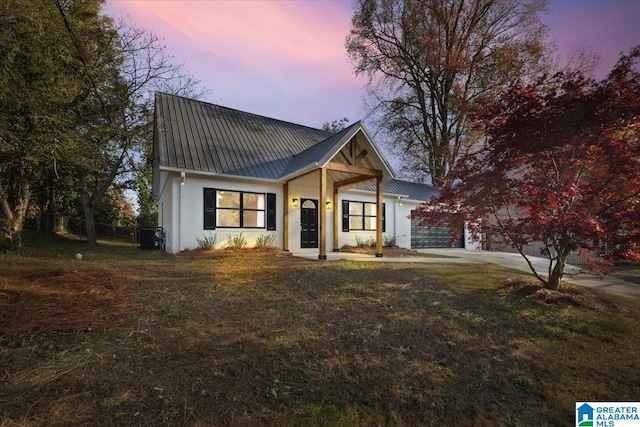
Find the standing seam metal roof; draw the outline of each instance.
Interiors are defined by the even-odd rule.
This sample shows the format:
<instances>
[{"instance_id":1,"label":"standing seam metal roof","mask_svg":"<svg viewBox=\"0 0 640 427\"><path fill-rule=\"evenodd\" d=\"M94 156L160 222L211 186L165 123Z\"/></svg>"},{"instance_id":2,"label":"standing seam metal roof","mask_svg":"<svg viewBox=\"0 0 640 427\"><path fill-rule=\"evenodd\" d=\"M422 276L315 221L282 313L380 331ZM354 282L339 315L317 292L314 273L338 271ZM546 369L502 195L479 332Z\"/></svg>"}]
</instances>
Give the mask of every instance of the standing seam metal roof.
<instances>
[{"instance_id":1,"label":"standing seam metal roof","mask_svg":"<svg viewBox=\"0 0 640 427\"><path fill-rule=\"evenodd\" d=\"M398 179L391 179L383 183L383 192L390 194L395 194L403 196L408 196L406 197L411 200L427 202L433 197L437 197L440 193L439 190L427 184L410 182ZM370 184L358 187L359 190L376 192L375 184Z\"/></svg>"},{"instance_id":2,"label":"standing seam metal roof","mask_svg":"<svg viewBox=\"0 0 640 427\"><path fill-rule=\"evenodd\" d=\"M269 179L277 179L293 168L293 172L306 164L301 164L316 156L321 157L339 141L344 131L334 135L325 131L186 98L157 92L155 106L156 134L154 141L157 154L161 166L182 169Z\"/></svg>"}]
</instances>

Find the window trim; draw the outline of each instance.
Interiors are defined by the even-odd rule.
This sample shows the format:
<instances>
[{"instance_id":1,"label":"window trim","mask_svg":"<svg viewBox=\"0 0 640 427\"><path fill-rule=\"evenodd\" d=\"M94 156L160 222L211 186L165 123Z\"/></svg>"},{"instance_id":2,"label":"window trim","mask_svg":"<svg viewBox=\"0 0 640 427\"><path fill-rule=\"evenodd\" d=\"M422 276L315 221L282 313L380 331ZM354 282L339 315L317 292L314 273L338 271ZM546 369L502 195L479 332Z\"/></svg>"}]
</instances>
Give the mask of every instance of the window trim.
<instances>
[{"instance_id":1,"label":"window trim","mask_svg":"<svg viewBox=\"0 0 640 427\"><path fill-rule=\"evenodd\" d=\"M203 187L204 207L203 205L204 216L203 228L206 230L215 230L216 228L227 229L251 229L258 230L265 229L271 231L276 230L275 200L276 196L275 193L271 193L248 191L229 189ZM239 208L218 207L217 203L217 198L218 192L238 193L240 199ZM222 210L235 211L239 211L239 226L217 226L218 212ZM262 195L264 198L264 209L244 208L244 194ZM244 212L262 212L264 225L256 227L244 225Z\"/></svg>"},{"instance_id":2,"label":"window trim","mask_svg":"<svg viewBox=\"0 0 640 427\"><path fill-rule=\"evenodd\" d=\"M342 215L343 219L342 230L343 232L362 231L376 231L376 228L368 229L370 228L365 228L367 218L377 218L377 203L375 202L355 200L345 200L342 201ZM350 203L359 204L362 206L362 214L354 215L350 214ZM351 228L351 217L358 217L362 219L363 228ZM386 204L382 202L382 231L385 232L386 224ZM365 207L366 203L376 207L376 215L367 215Z\"/></svg>"}]
</instances>

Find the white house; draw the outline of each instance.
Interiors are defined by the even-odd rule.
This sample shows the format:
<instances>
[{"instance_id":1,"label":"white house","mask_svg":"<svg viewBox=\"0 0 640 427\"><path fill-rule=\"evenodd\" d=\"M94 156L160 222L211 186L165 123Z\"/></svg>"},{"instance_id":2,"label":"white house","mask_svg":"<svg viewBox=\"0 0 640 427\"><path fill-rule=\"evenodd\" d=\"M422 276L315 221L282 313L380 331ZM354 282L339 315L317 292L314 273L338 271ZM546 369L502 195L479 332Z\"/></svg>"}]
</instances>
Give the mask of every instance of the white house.
<instances>
[{"instance_id":1,"label":"white house","mask_svg":"<svg viewBox=\"0 0 640 427\"><path fill-rule=\"evenodd\" d=\"M448 246L451 234L446 228L422 227L410 219L411 211L438 191L430 186L398 180L389 164L360 121L335 134L212 104L158 92L155 102L153 191L158 201L159 225L164 228L166 252L174 253L198 247L197 239L216 234L218 247L226 247L228 238L242 233L251 247L259 236L274 236L274 245L286 251L318 253L319 259L326 259L326 251L339 251L343 245L355 245L359 239L376 241L376 256L383 256L383 238L396 238L398 246L408 248ZM457 247L476 248L473 242L460 240Z\"/></svg>"}]
</instances>

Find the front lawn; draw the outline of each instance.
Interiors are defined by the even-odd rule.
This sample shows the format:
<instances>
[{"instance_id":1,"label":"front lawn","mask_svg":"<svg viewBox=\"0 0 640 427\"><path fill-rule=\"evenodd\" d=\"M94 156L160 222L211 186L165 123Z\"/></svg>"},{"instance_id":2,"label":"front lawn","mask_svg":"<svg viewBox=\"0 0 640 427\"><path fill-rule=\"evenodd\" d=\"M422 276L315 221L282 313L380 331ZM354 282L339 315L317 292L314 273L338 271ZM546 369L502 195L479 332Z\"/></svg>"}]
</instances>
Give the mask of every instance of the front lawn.
<instances>
[{"instance_id":1,"label":"front lawn","mask_svg":"<svg viewBox=\"0 0 640 427\"><path fill-rule=\"evenodd\" d=\"M613 276L629 282L640 284L640 265L621 264L616 266L612 267L609 274Z\"/></svg>"},{"instance_id":2,"label":"front lawn","mask_svg":"<svg viewBox=\"0 0 640 427\"><path fill-rule=\"evenodd\" d=\"M572 425L577 400L635 401L640 395L640 302L571 287L568 294L552 296L520 283L525 276L492 265L408 264L361 262L322 262L297 259L279 251L253 252L195 251L173 256L123 245L91 249L78 242L66 242L63 250L56 245L18 255L0 255L0 426L30 425L286 425L448 425ZM72 258L75 252L83 252L83 261Z\"/></svg>"}]
</instances>

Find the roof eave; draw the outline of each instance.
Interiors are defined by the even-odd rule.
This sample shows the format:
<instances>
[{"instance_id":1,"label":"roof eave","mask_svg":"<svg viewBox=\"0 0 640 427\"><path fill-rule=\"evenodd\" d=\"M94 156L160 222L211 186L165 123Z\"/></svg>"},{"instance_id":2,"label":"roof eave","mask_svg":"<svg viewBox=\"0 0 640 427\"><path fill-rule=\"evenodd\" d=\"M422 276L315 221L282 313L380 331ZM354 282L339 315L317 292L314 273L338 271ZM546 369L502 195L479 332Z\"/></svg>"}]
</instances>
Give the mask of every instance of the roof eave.
<instances>
[{"instance_id":1,"label":"roof eave","mask_svg":"<svg viewBox=\"0 0 640 427\"><path fill-rule=\"evenodd\" d=\"M160 171L180 173L184 172L193 175L197 175L213 177L218 177L234 179L256 181L266 182L277 183L281 181L281 179L277 179L258 177L248 176L244 175L226 174L217 172L207 171L203 171L191 169L174 167L164 166L160 166L159 169Z\"/></svg>"},{"instance_id":2,"label":"roof eave","mask_svg":"<svg viewBox=\"0 0 640 427\"><path fill-rule=\"evenodd\" d=\"M376 191L365 190L356 188L351 188L353 189L344 190L346 191L358 193L363 193L375 195ZM396 193L392 193L386 192L383 191L383 196L387 196L392 197L401 198L403 201L408 199L404 199L405 195L401 195Z\"/></svg>"},{"instance_id":3,"label":"roof eave","mask_svg":"<svg viewBox=\"0 0 640 427\"><path fill-rule=\"evenodd\" d=\"M284 176L280 177L277 181L280 182L287 182L298 177L321 167L319 165L316 161L292 172Z\"/></svg>"}]
</instances>

